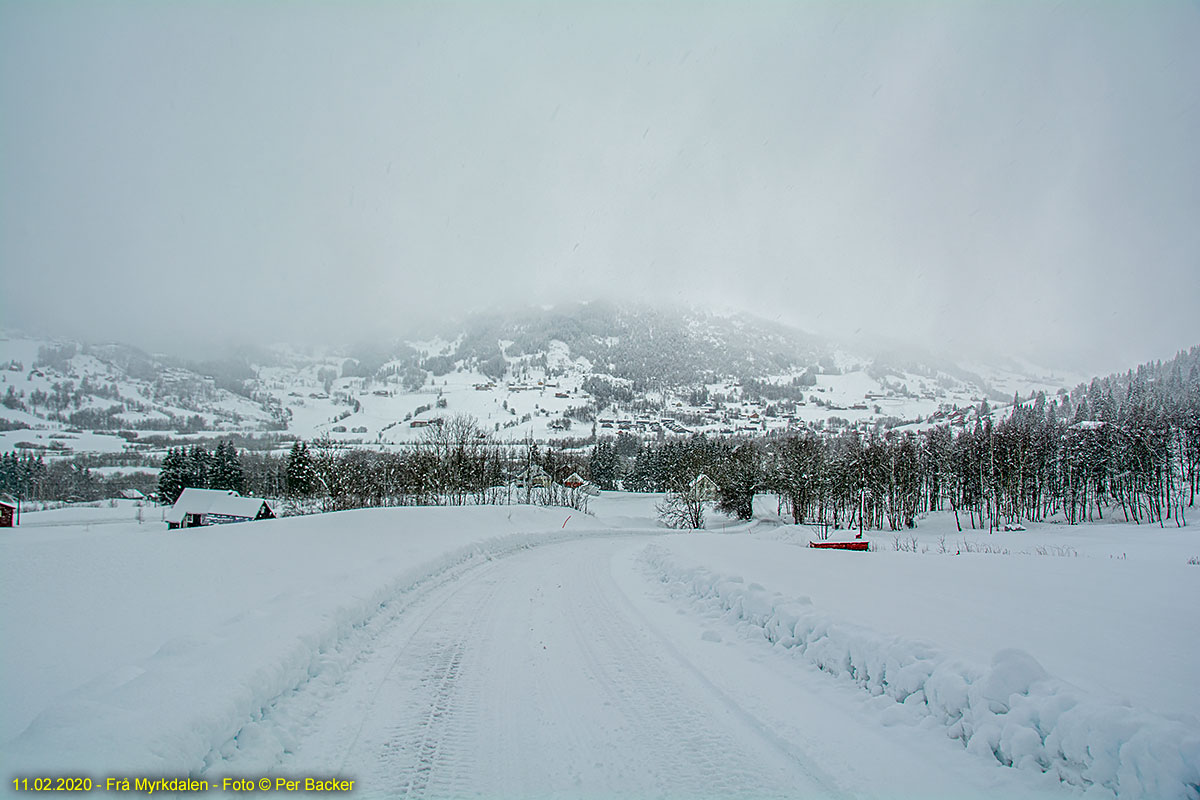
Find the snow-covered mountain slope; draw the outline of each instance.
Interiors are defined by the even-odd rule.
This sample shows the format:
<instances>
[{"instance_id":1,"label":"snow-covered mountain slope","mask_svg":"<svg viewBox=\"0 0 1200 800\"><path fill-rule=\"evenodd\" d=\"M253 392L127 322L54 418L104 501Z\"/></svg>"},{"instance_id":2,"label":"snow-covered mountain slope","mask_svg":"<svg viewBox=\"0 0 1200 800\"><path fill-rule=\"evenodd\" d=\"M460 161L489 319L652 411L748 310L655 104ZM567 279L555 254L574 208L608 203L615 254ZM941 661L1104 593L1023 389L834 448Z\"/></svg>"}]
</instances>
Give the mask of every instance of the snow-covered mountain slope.
<instances>
[{"instance_id":1,"label":"snow-covered mountain slope","mask_svg":"<svg viewBox=\"0 0 1200 800\"><path fill-rule=\"evenodd\" d=\"M925 356L856 353L793 329L747 316L721 316L695 311L624 308L598 303L505 314L474 315L397 341L317 351L278 346L247 351L223 360L198 363L147 354L132 347L37 340L10 333L0 343L0 450L45 448L54 452L119 450L133 437L85 440L83 432L135 431L277 433L287 437L328 438L348 444L387 445L417 440L427 427L458 413L476 418L484 430L506 439L546 439L622 432L653 437L702 431L724 435L792 428L911 424L942 420L987 398L993 406L1038 391L1051 393L1080 379L1024 364L962 366Z\"/></svg>"},{"instance_id":2,"label":"snow-covered mountain slope","mask_svg":"<svg viewBox=\"0 0 1200 800\"><path fill-rule=\"evenodd\" d=\"M0 335L0 450L23 449L65 454L76 452L120 452L139 432L260 431L284 429L282 412L262 397L254 397L245 381L225 368L204 370L167 357L151 356L131 346L40 340L9 333Z\"/></svg>"}]
</instances>

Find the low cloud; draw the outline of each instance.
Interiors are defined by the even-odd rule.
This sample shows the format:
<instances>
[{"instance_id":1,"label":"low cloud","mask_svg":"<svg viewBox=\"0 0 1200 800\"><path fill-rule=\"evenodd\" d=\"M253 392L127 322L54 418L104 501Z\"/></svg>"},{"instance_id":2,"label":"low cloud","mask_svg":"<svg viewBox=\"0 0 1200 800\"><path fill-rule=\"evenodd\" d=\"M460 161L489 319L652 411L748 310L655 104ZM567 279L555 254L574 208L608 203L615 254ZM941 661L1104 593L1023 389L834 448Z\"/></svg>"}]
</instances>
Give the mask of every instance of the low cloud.
<instances>
[{"instance_id":1,"label":"low cloud","mask_svg":"<svg viewBox=\"0 0 1200 800\"><path fill-rule=\"evenodd\" d=\"M602 297L741 308L826 335L892 340L942 349L1020 354L1061 366L1111 371L1197 343L1192 313L1200 299L1200 149L1200 14L1194 4L828 4L792 4L326 4L6 4L0 10L0 107L7 109L0 158L0 258L3 325L164 348L246 340L344 341L399 333L412 324L475 308Z\"/></svg>"}]
</instances>

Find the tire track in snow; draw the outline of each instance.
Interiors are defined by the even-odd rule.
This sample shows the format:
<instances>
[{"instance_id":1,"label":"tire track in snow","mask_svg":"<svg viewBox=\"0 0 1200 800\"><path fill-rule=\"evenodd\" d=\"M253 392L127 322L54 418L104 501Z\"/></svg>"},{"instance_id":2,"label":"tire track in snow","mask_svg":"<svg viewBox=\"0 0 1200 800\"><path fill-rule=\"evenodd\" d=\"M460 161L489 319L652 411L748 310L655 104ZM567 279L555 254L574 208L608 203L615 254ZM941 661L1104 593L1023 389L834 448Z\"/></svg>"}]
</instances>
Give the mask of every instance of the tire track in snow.
<instances>
[{"instance_id":1,"label":"tire track in snow","mask_svg":"<svg viewBox=\"0 0 1200 800\"><path fill-rule=\"evenodd\" d=\"M496 567L463 576L455 590L426 614L422 622L406 639L380 683L362 717L358 735L342 757L343 773L357 775L368 792L393 797L456 796L462 793L455 757L459 752L476 715L475 694L463 690L460 678L479 633L480 610L490 603L497 585L486 577Z\"/></svg>"},{"instance_id":2,"label":"tire track in snow","mask_svg":"<svg viewBox=\"0 0 1200 800\"><path fill-rule=\"evenodd\" d=\"M618 587L616 593L625 614L637 619L641 628L653 634L659 648L677 664L695 678L713 698L717 700L768 745L795 764L810 779L821 787L823 797L848 797L852 795L841 787L837 780L806 754L795 747L769 725L754 715L708 678L698 666L680 652L671 642Z\"/></svg>"},{"instance_id":3,"label":"tire track in snow","mask_svg":"<svg viewBox=\"0 0 1200 800\"><path fill-rule=\"evenodd\" d=\"M452 712L451 701L462 659L461 642L459 647L446 647L433 666L430 675L421 682L434 685L428 715L413 732L402 732L401 736L411 741L398 743L401 760L406 750L415 761L409 768L410 772L397 786L397 796L422 796L428 786L431 773L435 767L445 734L446 715Z\"/></svg>"},{"instance_id":4,"label":"tire track in snow","mask_svg":"<svg viewBox=\"0 0 1200 800\"><path fill-rule=\"evenodd\" d=\"M340 775L356 778L362 796L413 797L614 795L677 797L783 797L836 795L837 788L813 775L681 663L629 606L610 572L614 542L593 539L534 548L465 573L426 602L417 619L386 627L372 646L374 654L352 680L371 684L344 692L358 701L323 710L330 731L358 731L342 738ZM310 765L313 753L338 738L326 732L300 746L292 763Z\"/></svg>"},{"instance_id":5,"label":"tire track in snow","mask_svg":"<svg viewBox=\"0 0 1200 800\"><path fill-rule=\"evenodd\" d=\"M473 585L472 581L480 579L495 565L490 563L479 567L465 576L459 576L456 588L438 604L424 613L419 624L407 637L374 689L366 707L368 712L379 703L379 695L388 682L401 659L409 655L408 651L414 640L423 633L430 622L436 620L439 613L464 591ZM368 714L364 713L352 739L345 751L341 760L340 769L344 769L347 761L355 749L366 725ZM457 653L461 661L461 645ZM458 669L456 664L454 670L455 675Z\"/></svg>"},{"instance_id":6,"label":"tire track in snow","mask_svg":"<svg viewBox=\"0 0 1200 800\"><path fill-rule=\"evenodd\" d=\"M392 676L369 711L368 730L347 767L369 791L402 796L454 797L480 793L517 795L612 792L636 795L789 797L798 792L832 794L829 784L820 784L710 694L708 688L660 652L660 645L622 607L617 588L607 574L610 545L574 543L532 551L498 565L485 580L468 579L413 636ZM383 733L371 730L391 715Z\"/></svg>"},{"instance_id":7,"label":"tire track in snow","mask_svg":"<svg viewBox=\"0 0 1200 800\"><path fill-rule=\"evenodd\" d=\"M573 607L574 629L581 647L589 654L590 671L632 716L634 730L653 731L657 746L647 743L650 750L667 750L656 758L664 778L671 786L693 796L709 795L726 796L748 793L756 797L794 797L802 786L806 795L817 789L822 797L843 795L831 778L812 769L698 672L634 609L611 578L608 560L590 560L582 576L589 586L586 596L597 600L599 608Z\"/></svg>"},{"instance_id":8,"label":"tire track in snow","mask_svg":"<svg viewBox=\"0 0 1200 800\"><path fill-rule=\"evenodd\" d=\"M369 709L383 681L364 684L363 672L370 682L378 661L396 650L396 637L411 636L414 623L419 629L440 607L427 611L431 603L446 602L445 593L462 591L465 579L486 572L493 563L537 548L583 538L626 538L645 534L630 530L585 529L553 534L509 534L458 548L416 568L412 576L398 577L396 585L383 592L378 607L336 637L334 646L313 651L307 674L266 700L245 707L243 721L223 736L215 736L207 752L197 754L196 760L203 765L197 774L207 778L281 770L297 764L332 772L343 767L336 754L348 752L345 741L353 743L362 732L362 719L340 719L328 708L335 700ZM308 747L301 758L296 748L304 741L324 738L324 746ZM323 729L336 724L336 736Z\"/></svg>"},{"instance_id":9,"label":"tire track in snow","mask_svg":"<svg viewBox=\"0 0 1200 800\"><path fill-rule=\"evenodd\" d=\"M277 698L247 722L233 738L204 757L205 767L200 776L210 778L254 773L287 774L286 769L302 763L308 772L317 769L341 776L367 722L367 711L376 704L379 695L410 644L455 596L469 588L474 580L484 577L506 553L483 561L469 559L414 585L410 591L380 606L379 611L344 640L337 650L324 655L330 666L316 673L290 693ZM342 704L363 711L348 720L337 711ZM258 743L258 748L245 748L243 739ZM381 661L386 665L381 674L372 668Z\"/></svg>"}]
</instances>

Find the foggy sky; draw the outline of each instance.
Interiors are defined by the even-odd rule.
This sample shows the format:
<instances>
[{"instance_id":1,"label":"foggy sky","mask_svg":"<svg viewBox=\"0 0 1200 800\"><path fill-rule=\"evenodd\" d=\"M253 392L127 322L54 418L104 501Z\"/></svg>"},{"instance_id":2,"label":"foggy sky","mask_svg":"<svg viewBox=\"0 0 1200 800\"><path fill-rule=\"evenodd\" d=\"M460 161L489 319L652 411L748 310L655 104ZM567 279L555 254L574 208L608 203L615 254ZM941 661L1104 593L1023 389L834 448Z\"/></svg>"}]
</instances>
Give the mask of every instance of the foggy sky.
<instances>
[{"instance_id":1,"label":"foggy sky","mask_svg":"<svg viewBox=\"0 0 1200 800\"><path fill-rule=\"evenodd\" d=\"M607 297L744 309L824 335L1026 355L1045 364L1101 371L1119 370L1200 342L1200 11L1192 2L762 2L748 3L22 3L0 3L0 327L134 343L153 350L244 340L338 342L397 333L413 320L462 309Z\"/></svg>"}]
</instances>

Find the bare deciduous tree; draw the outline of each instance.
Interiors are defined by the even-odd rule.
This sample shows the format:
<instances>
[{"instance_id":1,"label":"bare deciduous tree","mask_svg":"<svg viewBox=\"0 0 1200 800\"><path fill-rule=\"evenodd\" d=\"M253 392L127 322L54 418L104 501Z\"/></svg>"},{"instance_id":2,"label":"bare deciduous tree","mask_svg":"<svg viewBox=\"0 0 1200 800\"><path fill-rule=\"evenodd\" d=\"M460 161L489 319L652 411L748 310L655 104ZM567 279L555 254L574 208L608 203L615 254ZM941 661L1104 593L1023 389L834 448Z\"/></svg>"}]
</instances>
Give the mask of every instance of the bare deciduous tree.
<instances>
[{"instance_id":1,"label":"bare deciduous tree","mask_svg":"<svg viewBox=\"0 0 1200 800\"><path fill-rule=\"evenodd\" d=\"M704 511L705 503L699 491L694 487L678 481L673 488L656 507L659 520L668 527L678 529L701 529L704 524Z\"/></svg>"}]
</instances>

